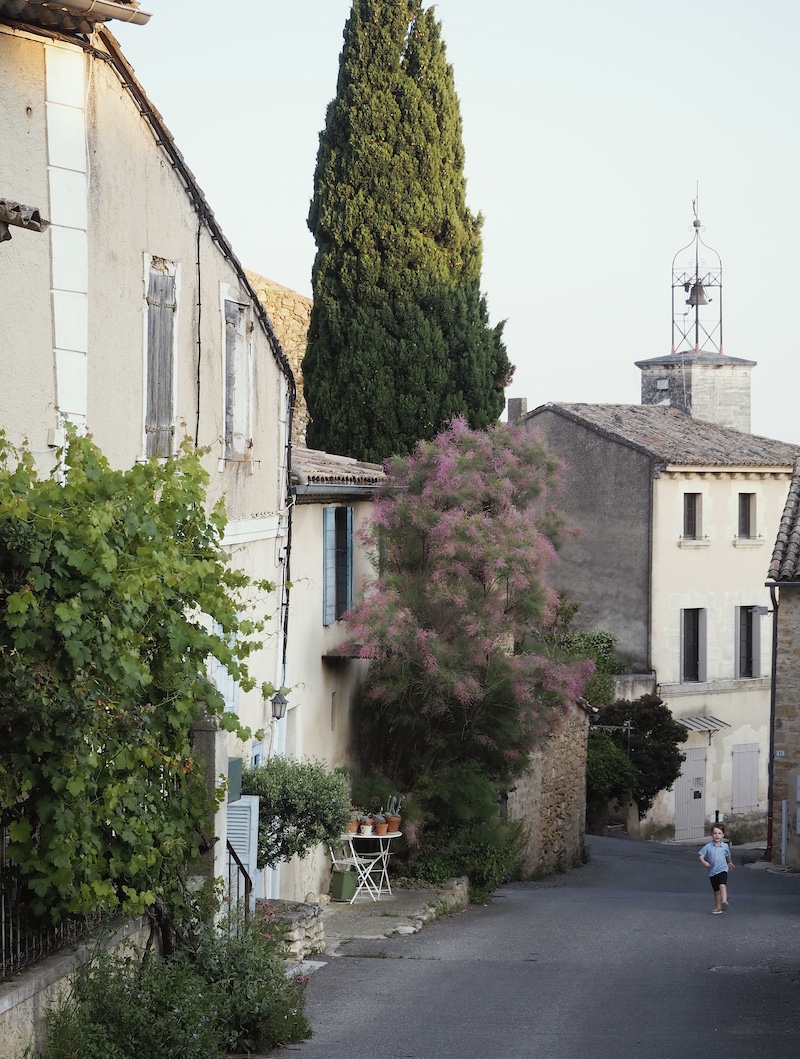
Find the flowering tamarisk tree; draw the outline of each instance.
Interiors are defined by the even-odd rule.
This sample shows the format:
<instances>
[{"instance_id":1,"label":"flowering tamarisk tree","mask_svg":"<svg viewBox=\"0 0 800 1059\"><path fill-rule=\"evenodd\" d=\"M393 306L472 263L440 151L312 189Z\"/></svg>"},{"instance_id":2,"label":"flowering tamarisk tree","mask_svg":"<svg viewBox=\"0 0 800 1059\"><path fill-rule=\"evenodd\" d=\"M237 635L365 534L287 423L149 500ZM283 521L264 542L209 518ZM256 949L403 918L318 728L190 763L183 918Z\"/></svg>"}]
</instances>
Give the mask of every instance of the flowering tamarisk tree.
<instances>
[{"instance_id":1,"label":"flowering tamarisk tree","mask_svg":"<svg viewBox=\"0 0 800 1059\"><path fill-rule=\"evenodd\" d=\"M542 576L556 558L556 548L568 529L553 503L559 484L557 463L529 431L501 423L486 431L474 431L459 417L432 442L420 442L412 455L392 461L364 539L374 550L379 575L349 616L349 652L373 662L356 718L361 767L390 776L402 790L413 788L420 780L466 764L501 786L525 769L530 751L554 728L568 704L578 698L593 668L590 662L558 658L544 647L537 631L553 619L557 598Z\"/></svg>"}]
</instances>

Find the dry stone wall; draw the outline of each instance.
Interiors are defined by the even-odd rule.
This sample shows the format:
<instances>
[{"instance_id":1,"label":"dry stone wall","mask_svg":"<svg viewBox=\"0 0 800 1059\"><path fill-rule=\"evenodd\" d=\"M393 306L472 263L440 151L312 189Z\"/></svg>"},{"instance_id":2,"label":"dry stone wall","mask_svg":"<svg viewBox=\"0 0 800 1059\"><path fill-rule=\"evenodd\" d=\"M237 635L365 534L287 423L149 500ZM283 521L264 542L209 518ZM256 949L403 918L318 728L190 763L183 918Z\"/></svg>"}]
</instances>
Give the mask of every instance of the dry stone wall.
<instances>
[{"instance_id":1,"label":"dry stone wall","mask_svg":"<svg viewBox=\"0 0 800 1059\"><path fill-rule=\"evenodd\" d=\"M306 348L312 303L312 299L247 270L246 275L265 309L292 368L295 379L297 394L292 435L293 445L306 446L306 434L309 418L304 396L302 366Z\"/></svg>"},{"instance_id":2,"label":"dry stone wall","mask_svg":"<svg viewBox=\"0 0 800 1059\"><path fill-rule=\"evenodd\" d=\"M508 808L509 818L523 821L525 837L523 871L528 876L568 869L580 863L585 830L586 796L586 758L589 722L589 713L582 704L575 704L556 732L543 748L532 754L529 770L519 779L515 790L509 794Z\"/></svg>"}]
</instances>

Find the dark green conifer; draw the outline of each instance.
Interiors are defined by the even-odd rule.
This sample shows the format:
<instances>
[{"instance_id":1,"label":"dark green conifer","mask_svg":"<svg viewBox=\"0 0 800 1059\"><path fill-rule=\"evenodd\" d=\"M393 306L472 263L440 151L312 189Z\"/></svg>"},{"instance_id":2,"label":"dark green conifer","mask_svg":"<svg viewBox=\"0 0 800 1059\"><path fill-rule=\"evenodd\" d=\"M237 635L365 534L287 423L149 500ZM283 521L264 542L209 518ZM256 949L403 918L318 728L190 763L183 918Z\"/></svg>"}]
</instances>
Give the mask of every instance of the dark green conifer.
<instances>
[{"instance_id":1,"label":"dark green conifer","mask_svg":"<svg viewBox=\"0 0 800 1059\"><path fill-rule=\"evenodd\" d=\"M355 0L345 27L337 87L320 140L309 224L318 248L312 275L314 299L304 371L304 387L311 417L307 440L311 446L372 461L410 452L418 439L432 439L452 417L462 414L473 428L485 428L499 417L512 370L502 338L502 324L490 328L485 300L481 295L481 217L472 215L466 204L461 118L451 69L432 9L422 10L422 0Z\"/></svg>"}]
</instances>

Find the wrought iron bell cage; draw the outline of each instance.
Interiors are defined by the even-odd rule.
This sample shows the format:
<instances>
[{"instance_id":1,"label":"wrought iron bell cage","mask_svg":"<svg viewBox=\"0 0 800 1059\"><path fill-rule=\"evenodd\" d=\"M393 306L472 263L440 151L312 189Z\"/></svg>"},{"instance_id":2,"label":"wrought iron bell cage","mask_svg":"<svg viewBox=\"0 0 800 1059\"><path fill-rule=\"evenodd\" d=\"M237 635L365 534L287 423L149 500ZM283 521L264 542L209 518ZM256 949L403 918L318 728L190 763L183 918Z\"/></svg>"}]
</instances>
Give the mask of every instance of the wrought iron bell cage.
<instances>
[{"instance_id":1,"label":"wrought iron bell cage","mask_svg":"<svg viewBox=\"0 0 800 1059\"><path fill-rule=\"evenodd\" d=\"M672 265L672 354L697 354L710 350L721 355L723 351L722 336L722 267L720 255L703 241L701 234L705 229L698 217L695 200L693 204L695 215L692 226L693 236L690 242L676 253Z\"/></svg>"}]
</instances>

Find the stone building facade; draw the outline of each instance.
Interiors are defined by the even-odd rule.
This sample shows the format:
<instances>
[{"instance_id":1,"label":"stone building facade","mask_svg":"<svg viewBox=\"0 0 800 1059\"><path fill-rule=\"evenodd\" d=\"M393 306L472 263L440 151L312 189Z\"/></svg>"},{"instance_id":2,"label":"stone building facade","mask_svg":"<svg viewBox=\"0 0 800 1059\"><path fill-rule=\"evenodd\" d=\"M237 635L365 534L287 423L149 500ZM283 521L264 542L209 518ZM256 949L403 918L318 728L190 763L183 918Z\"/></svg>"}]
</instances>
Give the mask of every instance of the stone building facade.
<instances>
[{"instance_id":1,"label":"stone building facade","mask_svg":"<svg viewBox=\"0 0 800 1059\"><path fill-rule=\"evenodd\" d=\"M571 706L568 715L549 741L532 755L529 769L518 781L508 800L508 816L524 822L525 839L523 871L526 876L562 871L578 865L581 861L585 828L586 802L586 761L590 708L582 701Z\"/></svg>"},{"instance_id":2,"label":"stone building facade","mask_svg":"<svg viewBox=\"0 0 800 1059\"><path fill-rule=\"evenodd\" d=\"M312 299L252 272L244 270L268 315L293 371L296 385L296 401L292 429L292 444L306 446L306 434L309 417L304 395L302 364L306 349L312 303Z\"/></svg>"},{"instance_id":3,"label":"stone building facade","mask_svg":"<svg viewBox=\"0 0 800 1059\"><path fill-rule=\"evenodd\" d=\"M773 620L776 632L775 663L772 690L772 738L770 815L771 819L770 837L771 857L774 863L782 863L800 870L800 456L795 462L786 502L769 570L771 585ZM784 804L786 815L784 831Z\"/></svg>"}]
</instances>

